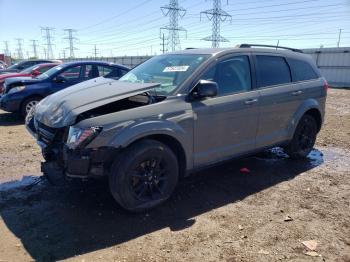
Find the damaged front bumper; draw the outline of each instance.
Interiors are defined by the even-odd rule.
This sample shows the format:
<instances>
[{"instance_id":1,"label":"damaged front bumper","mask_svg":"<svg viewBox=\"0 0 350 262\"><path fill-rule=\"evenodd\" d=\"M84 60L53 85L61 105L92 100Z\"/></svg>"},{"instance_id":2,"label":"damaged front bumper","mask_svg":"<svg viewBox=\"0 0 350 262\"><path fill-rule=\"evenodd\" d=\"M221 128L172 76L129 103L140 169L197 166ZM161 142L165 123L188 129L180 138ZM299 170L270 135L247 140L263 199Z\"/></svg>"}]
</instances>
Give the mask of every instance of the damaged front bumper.
<instances>
[{"instance_id":1,"label":"damaged front bumper","mask_svg":"<svg viewBox=\"0 0 350 262\"><path fill-rule=\"evenodd\" d=\"M106 176L114 157L117 153L115 149L108 148L92 149L88 149L77 151L71 150L66 147L63 151L62 158L57 156L55 157L51 156L47 161L41 163L41 170L48 180L54 184L59 185L63 183L67 178L78 178L82 179L97 178ZM43 149L47 152L48 148ZM44 153L48 155L48 152Z\"/></svg>"},{"instance_id":2,"label":"damaged front bumper","mask_svg":"<svg viewBox=\"0 0 350 262\"><path fill-rule=\"evenodd\" d=\"M26 128L35 138L39 146L41 147L43 156L46 161L41 163L41 170L50 181L55 184L61 184L67 178L80 178L82 179L102 177L106 175L112 162L118 151L117 149L108 147L92 148L86 148L72 149L67 146L65 142L67 138L67 128L56 129L48 127L40 123L36 122L34 118L29 117L26 121Z\"/></svg>"}]
</instances>

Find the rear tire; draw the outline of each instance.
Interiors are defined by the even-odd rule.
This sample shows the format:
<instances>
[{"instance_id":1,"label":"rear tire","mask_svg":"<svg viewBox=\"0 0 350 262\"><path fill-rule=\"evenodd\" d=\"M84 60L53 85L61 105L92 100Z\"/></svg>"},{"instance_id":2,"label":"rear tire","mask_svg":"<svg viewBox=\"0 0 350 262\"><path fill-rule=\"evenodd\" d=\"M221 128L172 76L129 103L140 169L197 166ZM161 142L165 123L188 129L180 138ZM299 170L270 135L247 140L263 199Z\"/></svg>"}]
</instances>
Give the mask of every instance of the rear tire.
<instances>
[{"instance_id":1,"label":"rear tire","mask_svg":"<svg viewBox=\"0 0 350 262\"><path fill-rule=\"evenodd\" d=\"M287 154L293 159L301 159L307 157L313 148L316 140L317 132L317 124L315 118L310 115L306 114L300 120L296 128L292 139L288 145L284 149Z\"/></svg>"},{"instance_id":2,"label":"rear tire","mask_svg":"<svg viewBox=\"0 0 350 262\"><path fill-rule=\"evenodd\" d=\"M176 187L179 175L179 170L177 158L171 149L164 144L155 140L146 139L138 142L125 149L117 158L112 165L109 177L109 184L111 192L116 201L125 209L132 212L140 212L148 210L161 204L168 199Z\"/></svg>"},{"instance_id":3,"label":"rear tire","mask_svg":"<svg viewBox=\"0 0 350 262\"><path fill-rule=\"evenodd\" d=\"M25 119L27 115L27 114L31 112L35 106L39 103L42 98L40 97L31 97L27 99L22 103L21 110L21 114Z\"/></svg>"}]
</instances>

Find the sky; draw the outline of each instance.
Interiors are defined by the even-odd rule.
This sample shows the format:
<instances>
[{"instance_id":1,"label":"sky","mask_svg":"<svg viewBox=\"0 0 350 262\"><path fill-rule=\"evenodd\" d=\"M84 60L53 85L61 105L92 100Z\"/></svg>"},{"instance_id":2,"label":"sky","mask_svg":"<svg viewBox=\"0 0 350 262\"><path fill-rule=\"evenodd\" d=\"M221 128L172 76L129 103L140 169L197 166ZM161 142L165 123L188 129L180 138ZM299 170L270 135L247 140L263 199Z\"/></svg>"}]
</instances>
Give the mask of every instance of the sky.
<instances>
[{"instance_id":1,"label":"sky","mask_svg":"<svg viewBox=\"0 0 350 262\"><path fill-rule=\"evenodd\" d=\"M23 53L25 58L32 57L34 52L30 40L38 40L37 51L40 57L44 57L44 50L46 42L41 27L48 27L53 28L53 51L55 59L69 56L67 34L63 29L74 29L75 47L74 53L75 57L90 57L95 55L94 47L98 56L149 55L161 54L162 33L167 44L167 31L160 32L160 28L169 25L169 16L164 16L160 7L169 5L169 0L135 0L131 1L111 0L62 0L58 1L48 0L0 0L0 53L4 52L5 46L4 41L8 41L9 50L15 57L18 49L17 38L23 39ZM221 0L221 8L231 16L221 23L221 35L229 41L220 43L220 47L228 47L243 43L268 44L286 46L301 48L336 47L338 42L339 30L342 28L340 46L350 46L350 0L266 0L262 1L254 0L239 1L235 0ZM191 47L211 47L212 43L201 39L212 34L212 21L199 12L211 9L213 4L213 0L179 0L179 5L186 10L184 16L179 18L179 26L188 31L180 31L180 45L177 49Z\"/></svg>"}]
</instances>

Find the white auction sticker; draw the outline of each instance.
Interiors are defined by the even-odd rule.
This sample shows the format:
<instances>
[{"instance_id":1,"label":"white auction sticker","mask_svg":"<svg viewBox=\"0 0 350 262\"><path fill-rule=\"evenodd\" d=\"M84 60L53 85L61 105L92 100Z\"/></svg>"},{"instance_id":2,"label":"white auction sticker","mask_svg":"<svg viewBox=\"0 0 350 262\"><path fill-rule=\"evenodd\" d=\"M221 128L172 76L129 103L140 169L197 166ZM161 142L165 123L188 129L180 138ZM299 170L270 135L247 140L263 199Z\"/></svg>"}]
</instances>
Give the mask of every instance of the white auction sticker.
<instances>
[{"instance_id":1,"label":"white auction sticker","mask_svg":"<svg viewBox=\"0 0 350 262\"><path fill-rule=\"evenodd\" d=\"M184 72L188 70L189 66L185 65L187 66L175 66L165 67L163 71L164 72Z\"/></svg>"}]
</instances>

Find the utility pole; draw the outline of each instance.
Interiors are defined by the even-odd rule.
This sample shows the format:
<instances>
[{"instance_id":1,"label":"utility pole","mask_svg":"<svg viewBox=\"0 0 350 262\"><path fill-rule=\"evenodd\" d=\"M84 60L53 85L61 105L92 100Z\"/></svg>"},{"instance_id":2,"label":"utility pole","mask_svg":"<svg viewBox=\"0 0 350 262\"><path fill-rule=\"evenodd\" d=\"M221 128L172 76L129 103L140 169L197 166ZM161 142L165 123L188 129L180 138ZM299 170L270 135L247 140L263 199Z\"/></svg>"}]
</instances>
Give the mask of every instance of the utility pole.
<instances>
[{"instance_id":1,"label":"utility pole","mask_svg":"<svg viewBox=\"0 0 350 262\"><path fill-rule=\"evenodd\" d=\"M161 10L164 16L168 16L169 18L169 25L164 27L160 27L160 32L161 34L163 29L168 31L168 47L171 51L175 51L177 48L181 49L180 43L179 34L180 31L187 32L183 27L179 27L178 23L179 19L184 17L186 13L186 9L183 8L179 6L178 0L170 0L169 5L163 6L162 5Z\"/></svg>"},{"instance_id":2,"label":"utility pole","mask_svg":"<svg viewBox=\"0 0 350 262\"><path fill-rule=\"evenodd\" d=\"M19 38L14 39L17 41L17 57L18 59L22 59L24 58L23 55L22 45L23 43L23 39Z\"/></svg>"},{"instance_id":3,"label":"utility pole","mask_svg":"<svg viewBox=\"0 0 350 262\"><path fill-rule=\"evenodd\" d=\"M221 22L225 22L228 19L232 20L232 16L228 14L228 13L221 9L221 0L213 0L213 8L209 10L204 11L200 13L200 20L203 13L204 14L206 15L208 19L212 21L212 35L204 38L201 40L210 41L212 42L212 47L214 48L218 48L220 42L228 42L230 41L220 35L220 30Z\"/></svg>"},{"instance_id":4,"label":"utility pole","mask_svg":"<svg viewBox=\"0 0 350 262\"><path fill-rule=\"evenodd\" d=\"M94 45L93 54L94 52L94 57L96 60L98 52L99 51L96 47L96 45Z\"/></svg>"},{"instance_id":5,"label":"utility pole","mask_svg":"<svg viewBox=\"0 0 350 262\"><path fill-rule=\"evenodd\" d=\"M9 45L8 46L8 41L4 41L5 48L4 51L5 56L10 56Z\"/></svg>"},{"instance_id":6,"label":"utility pole","mask_svg":"<svg viewBox=\"0 0 350 262\"><path fill-rule=\"evenodd\" d=\"M68 37L63 38L67 40L68 40L69 44L69 45L70 46L65 49L69 49L70 53L69 57L72 58L74 58L74 50L76 50L78 49L74 47L74 42L78 39L72 35L74 34L72 33L76 33L77 31L73 29L64 29L64 31L68 33Z\"/></svg>"},{"instance_id":7,"label":"utility pole","mask_svg":"<svg viewBox=\"0 0 350 262\"><path fill-rule=\"evenodd\" d=\"M43 27L42 26L41 31L44 32L44 36L43 37L46 41L47 50L45 52L45 56L47 59L51 59L54 58L53 49L52 50L53 42L53 38L52 33L54 29L54 28L47 27Z\"/></svg>"},{"instance_id":8,"label":"utility pole","mask_svg":"<svg viewBox=\"0 0 350 262\"><path fill-rule=\"evenodd\" d=\"M341 34L343 29L339 29L338 40L337 45L338 49L340 46Z\"/></svg>"},{"instance_id":9,"label":"utility pole","mask_svg":"<svg viewBox=\"0 0 350 262\"><path fill-rule=\"evenodd\" d=\"M165 47L165 36L163 32L161 39L162 39L162 44L161 42L162 49L160 51L164 54L166 52Z\"/></svg>"},{"instance_id":10,"label":"utility pole","mask_svg":"<svg viewBox=\"0 0 350 262\"><path fill-rule=\"evenodd\" d=\"M33 50L33 54L35 58L38 58L37 49L37 42L39 41L35 40L30 40L32 43Z\"/></svg>"}]
</instances>

